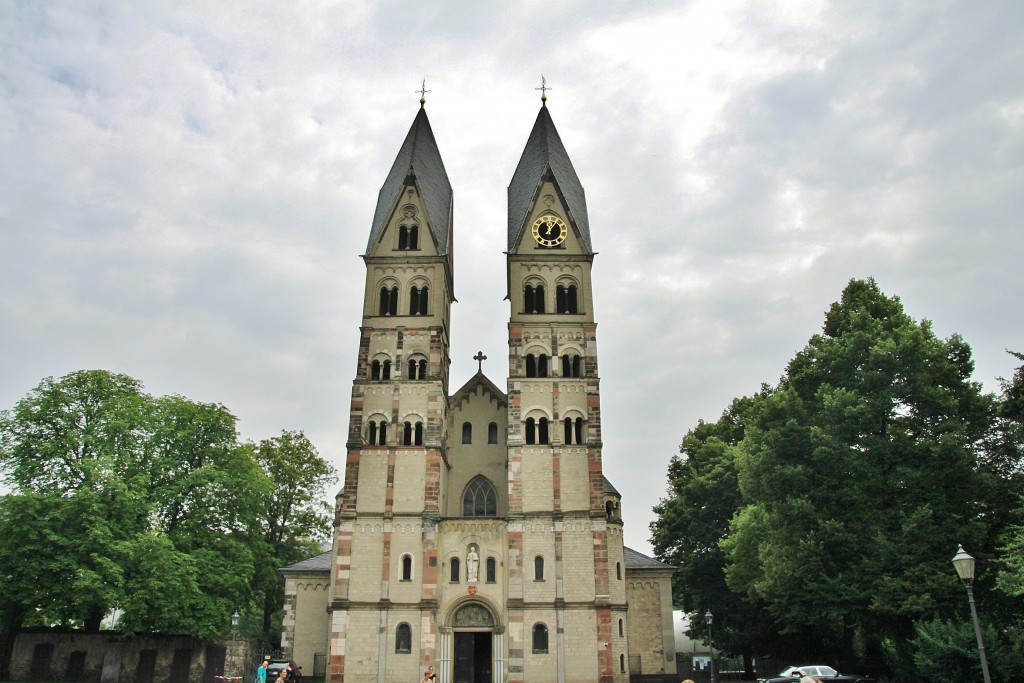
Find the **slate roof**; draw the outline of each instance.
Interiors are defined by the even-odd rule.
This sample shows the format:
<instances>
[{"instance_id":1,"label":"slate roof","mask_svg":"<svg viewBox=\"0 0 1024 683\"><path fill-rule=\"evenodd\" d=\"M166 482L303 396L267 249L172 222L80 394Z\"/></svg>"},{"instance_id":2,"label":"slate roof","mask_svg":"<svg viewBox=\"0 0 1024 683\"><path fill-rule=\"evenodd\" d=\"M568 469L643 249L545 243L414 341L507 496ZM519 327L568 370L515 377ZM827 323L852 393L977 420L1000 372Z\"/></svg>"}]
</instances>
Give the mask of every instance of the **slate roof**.
<instances>
[{"instance_id":1,"label":"slate roof","mask_svg":"<svg viewBox=\"0 0 1024 683\"><path fill-rule=\"evenodd\" d=\"M621 498L621 495L604 475L602 475L603 481L604 493L608 494L612 494L617 496Z\"/></svg>"},{"instance_id":2,"label":"slate roof","mask_svg":"<svg viewBox=\"0 0 1024 683\"><path fill-rule=\"evenodd\" d=\"M675 571L675 567L655 559L651 558L628 547L624 547L624 557L627 570L668 570Z\"/></svg>"},{"instance_id":3,"label":"slate roof","mask_svg":"<svg viewBox=\"0 0 1024 683\"><path fill-rule=\"evenodd\" d=\"M279 569L280 572L295 572L300 573L324 571L329 572L331 565L331 557L332 551L329 550L318 555Z\"/></svg>"},{"instance_id":4,"label":"slate roof","mask_svg":"<svg viewBox=\"0 0 1024 683\"><path fill-rule=\"evenodd\" d=\"M477 386L482 385L485 391L490 393L501 407L507 407L507 395L502 391L481 372L483 371L479 371L458 390L453 395L450 400L451 405L455 405L464 398L475 392Z\"/></svg>"},{"instance_id":5,"label":"slate roof","mask_svg":"<svg viewBox=\"0 0 1024 683\"><path fill-rule=\"evenodd\" d=\"M380 190L366 251L370 252L379 238L402 195L407 179L414 181L423 199L426 209L428 226L442 256L449 256L451 245L453 192L424 108L421 106L386 179Z\"/></svg>"},{"instance_id":6,"label":"slate roof","mask_svg":"<svg viewBox=\"0 0 1024 683\"><path fill-rule=\"evenodd\" d=\"M581 184L545 104L541 108L521 158L508 188L508 251L513 252L546 170L550 169L569 211L570 222L576 228L585 253L593 254L584 190Z\"/></svg>"}]
</instances>

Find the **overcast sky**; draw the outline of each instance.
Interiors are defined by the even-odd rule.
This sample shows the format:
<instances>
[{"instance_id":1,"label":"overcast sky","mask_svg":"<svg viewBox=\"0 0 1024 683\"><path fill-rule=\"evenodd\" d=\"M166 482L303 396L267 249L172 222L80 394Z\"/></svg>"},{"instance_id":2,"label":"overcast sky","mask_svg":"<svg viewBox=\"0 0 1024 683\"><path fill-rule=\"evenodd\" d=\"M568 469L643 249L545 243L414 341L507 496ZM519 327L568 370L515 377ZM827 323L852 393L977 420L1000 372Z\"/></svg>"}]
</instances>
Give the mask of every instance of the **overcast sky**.
<instances>
[{"instance_id":1,"label":"overcast sky","mask_svg":"<svg viewBox=\"0 0 1024 683\"><path fill-rule=\"evenodd\" d=\"M959 332L974 349L977 379L991 389L1016 366L1004 349L1024 350L1024 39L1024 2L980 2L593 2L109 2L0 2L0 408L10 408L44 377L97 367L137 377L153 395L177 394L230 407L246 440L302 429L341 473L359 331L366 245L378 191L419 107L417 90L426 78L427 111L455 193L455 303L452 324L452 391L473 376L477 349L490 356L483 369L502 388L507 370L505 279L506 190L537 113L541 73L549 79L549 110L586 191L596 258L593 274L601 376L605 473L622 493L627 545L647 553L652 507L665 492L667 463L698 419L715 420L732 399L776 381L850 278L871 276L944 337Z\"/></svg>"}]
</instances>

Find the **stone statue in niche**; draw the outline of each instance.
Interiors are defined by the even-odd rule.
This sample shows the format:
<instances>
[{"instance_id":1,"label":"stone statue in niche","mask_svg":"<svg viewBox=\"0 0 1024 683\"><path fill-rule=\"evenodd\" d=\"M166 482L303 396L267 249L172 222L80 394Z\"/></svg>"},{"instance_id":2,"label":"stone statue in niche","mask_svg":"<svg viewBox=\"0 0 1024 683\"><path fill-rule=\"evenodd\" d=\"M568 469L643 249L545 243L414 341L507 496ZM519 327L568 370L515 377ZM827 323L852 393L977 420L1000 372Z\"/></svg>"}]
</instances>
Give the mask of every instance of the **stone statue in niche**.
<instances>
[{"instance_id":1,"label":"stone statue in niche","mask_svg":"<svg viewBox=\"0 0 1024 683\"><path fill-rule=\"evenodd\" d=\"M474 582L478 581L479 557L476 545L470 545L466 559L467 577L470 582Z\"/></svg>"}]
</instances>

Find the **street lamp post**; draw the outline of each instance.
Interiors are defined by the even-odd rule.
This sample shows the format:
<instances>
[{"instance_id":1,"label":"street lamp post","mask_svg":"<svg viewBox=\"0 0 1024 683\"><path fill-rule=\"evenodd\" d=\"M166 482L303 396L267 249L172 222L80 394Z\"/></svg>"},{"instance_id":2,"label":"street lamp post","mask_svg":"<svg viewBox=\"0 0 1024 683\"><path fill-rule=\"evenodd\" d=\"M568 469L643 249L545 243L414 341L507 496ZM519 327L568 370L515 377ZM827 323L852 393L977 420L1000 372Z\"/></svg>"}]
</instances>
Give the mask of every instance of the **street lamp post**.
<instances>
[{"instance_id":1,"label":"street lamp post","mask_svg":"<svg viewBox=\"0 0 1024 683\"><path fill-rule=\"evenodd\" d=\"M239 612L237 610L231 615L232 635L232 674L237 674L238 665L237 667L238 653L236 640L237 636L237 629L239 624L240 616Z\"/></svg>"},{"instance_id":2,"label":"street lamp post","mask_svg":"<svg viewBox=\"0 0 1024 683\"><path fill-rule=\"evenodd\" d=\"M712 630L713 616L711 611L707 610L703 616L708 627L708 642L710 657L710 679L711 683L716 683L715 660L712 639Z\"/></svg>"},{"instance_id":3,"label":"street lamp post","mask_svg":"<svg viewBox=\"0 0 1024 683\"><path fill-rule=\"evenodd\" d=\"M981 664L985 683L991 683L983 639L976 608L972 587L976 559L964 551L961 544L957 553L952 560L955 568L966 589L969 601Z\"/></svg>"}]
</instances>

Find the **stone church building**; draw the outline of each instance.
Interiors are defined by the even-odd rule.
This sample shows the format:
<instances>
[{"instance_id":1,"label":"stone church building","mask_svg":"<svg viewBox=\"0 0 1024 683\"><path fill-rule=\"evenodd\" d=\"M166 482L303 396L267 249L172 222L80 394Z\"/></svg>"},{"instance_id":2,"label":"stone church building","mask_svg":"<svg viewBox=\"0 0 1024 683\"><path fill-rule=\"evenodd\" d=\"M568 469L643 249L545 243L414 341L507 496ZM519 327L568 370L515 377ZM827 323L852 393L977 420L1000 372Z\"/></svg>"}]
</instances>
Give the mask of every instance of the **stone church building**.
<instances>
[{"instance_id":1,"label":"stone church building","mask_svg":"<svg viewBox=\"0 0 1024 683\"><path fill-rule=\"evenodd\" d=\"M332 550L281 570L286 579L283 645L307 675L321 668L332 683L413 683L433 664L439 683L566 683L625 682L633 675L675 673L670 567L624 546L619 493L603 475L600 386L591 269L595 254L584 191L542 97L542 105L508 189L507 298L509 303L507 376L500 388L479 370L462 388L449 389L450 309L455 298L452 190L423 103L380 191L365 253L366 277L356 376L352 388L344 485L336 500Z\"/></svg>"}]
</instances>

